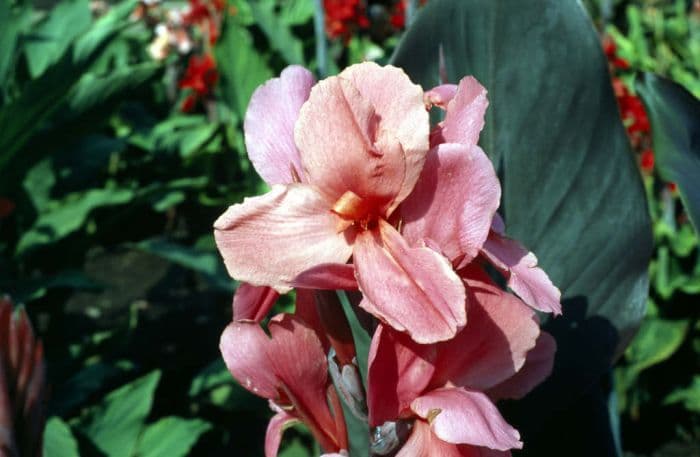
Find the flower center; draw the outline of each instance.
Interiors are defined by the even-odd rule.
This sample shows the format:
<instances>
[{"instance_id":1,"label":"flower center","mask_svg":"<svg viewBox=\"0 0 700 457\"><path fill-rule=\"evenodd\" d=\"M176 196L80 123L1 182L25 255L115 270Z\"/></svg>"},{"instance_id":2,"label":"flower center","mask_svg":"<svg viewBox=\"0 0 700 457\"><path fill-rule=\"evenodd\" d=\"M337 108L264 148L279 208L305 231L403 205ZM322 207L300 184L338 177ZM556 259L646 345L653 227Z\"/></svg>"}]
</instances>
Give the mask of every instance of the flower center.
<instances>
[{"instance_id":1,"label":"flower center","mask_svg":"<svg viewBox=\"0 0 700 457\"><path fill-rule=\"evenodd\" d=\"M339 231L342 231L352 225L362 228L364 230L371 230L377 226L379 216L375 212L369 202L351 191L346 191L334 204L331 211L340 217L342 221L338 225Z\"/></svg>"}]
</instances>

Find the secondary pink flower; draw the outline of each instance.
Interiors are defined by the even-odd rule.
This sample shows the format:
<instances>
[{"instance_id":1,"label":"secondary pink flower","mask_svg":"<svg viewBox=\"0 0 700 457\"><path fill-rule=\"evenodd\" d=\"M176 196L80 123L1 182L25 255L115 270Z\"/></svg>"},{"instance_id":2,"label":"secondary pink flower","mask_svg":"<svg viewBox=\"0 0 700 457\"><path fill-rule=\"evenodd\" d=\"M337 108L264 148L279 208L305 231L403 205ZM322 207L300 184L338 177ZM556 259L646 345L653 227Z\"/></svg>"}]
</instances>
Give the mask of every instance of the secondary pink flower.
<instances>
[{"instance_id":1,"label":"secondary pink flower","mask_svg":"<svg viewBox=\"0 0 700 457\"><path fill-rule=\"evenodd\" d=\"M380 327L374 335L369 353L368 398L370 427L377 427L398 421L412 425L411 435L397 455L402 456L509 456L508 449L522 447L518 432L505 422L490 397L500 398L521 396L547 377L552 367L554 348L551 337L541 334L535 313L514 296L502 291L479 268L471 267L464 274L468 286L469 324L452 340L428 346L420 345L386 327ZM535 354L536 360L525 373L526 359ZM518 383L506 384L517 378Z\"/></svg>"},{"instance_id":2,"label":"secondary pink flower","mask_svg":"<svg viewBox=\"0 0 700 457\"><path fill-rule=\"evenodd\" d=\"M330 264L344 264L353 256L358 285L367 298L368 310L381 320L425 343L449 339L467 322L463 306L465 289L445 257L426 247L408 245L389 220L396 207L411 193L421 173L429 144L429 124L421 88L411 82L401 69L364 63L349 67L339 75L319 82L308 93L308 99L300 103L308 91L308 78L292 79L284 75L251 101L252 114L246 117L246 142L256 170L269 182L277 183L269 193L230 207L215 223L215 237L231 277L259 286L268 285L280 292L287 292L306 271ZM272 97L272 93L283 94L281 98ZM289 136L293 124L293 141Z\"/></svg>"},{"instance_id":3,"label":"secondary pink flower","mask_svg":"<svg viewBox=\"0 0 700 457\"><path fill-rule=\"evenodd\" d=\"M254 394L269 399L271 407L276 414L269 423L265 441L265 457L276 457L283 429L295 421L302 421L326 452L339 452L348 448L346 426L338 397L327 375L328 368L322 344L315 332L295 316L279 315L271 320L268 327L270 334L269 338L258 324L250 321L232 322L225 330L221 337L220 348L228 369L239 383Z\"/></svg>"}]
</instances>

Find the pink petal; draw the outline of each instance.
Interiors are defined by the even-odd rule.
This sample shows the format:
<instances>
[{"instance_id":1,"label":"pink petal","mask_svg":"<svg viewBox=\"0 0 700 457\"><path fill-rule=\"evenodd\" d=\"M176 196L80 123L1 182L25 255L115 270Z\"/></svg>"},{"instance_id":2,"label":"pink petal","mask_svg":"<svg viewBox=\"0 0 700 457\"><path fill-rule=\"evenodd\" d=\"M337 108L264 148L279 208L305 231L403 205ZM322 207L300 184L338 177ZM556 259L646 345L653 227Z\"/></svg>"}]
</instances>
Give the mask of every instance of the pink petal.
<instances>
[{"instance_id":1,"label":"pink petal","mask_svg":"<svg viewBox=\"0 0 700 457\"><path fill-rule=\"evenodd\" d=\"M349 191L360 197L369 208L386 208L393 202L403 183L406 165L403 150L390 131L383 127L371 103L363 97L353 83L343 78L331 77L320 82L313 89L307 103L303 105L295 131L295 139L301 153L303 168L309 182L315 185L334 202Z\"/></svg>"},{"instance_id":2,"label":"pink petal","mask_svg":"<svg viewBox=\"0 0 700 457\"><path fill-rule=\"evenodd\" d=\"M250 159L259 175L269 184L286 184L294 181L294 173L301 177L302 171L299 153L294 142L294 127L302 105L308 98L315 79L309 71L299 66L288 66L281 74L279 78L272 79L256 89L251 98L246 114L244 125L246 147Z\"/></svg>"},{"instance_id":3,"label":"pink petal","mask_svg":"<svg viewBox=\"0 0 700 457\"><path fill-rule=\"evenodd\" d=\"M256 322L260 322L264 319L279 297L278 293L272 289L266 286L254 286L247 283L241 283L236 290L233 301L233 321L244 320L252 320Z\"/></svg>"},{"instance_id":4,"label":"pink petal","mask_svg":"<svg viewBox=\"0 0 700 457\"><path fill-rule=\"evenodd\" d=\"M515 296L503 291L493 283L487 275L477 267L460 272L465 278L468 294L468 325L452 340L441 343L437 349L436 374L432 386L440 387L448 383L477 390L486 390L514 375L523 365L529 351L535 346L540 330L535 313Z\"/></svg>"},{"instance_id":5,"label":"pink petal","mask_svg":"<svg viewBox=\"0 0 700 457\"><path fill-rule=\"evenodd\" d=\"M503 219L500 215L501 214L495 213L494 216L491 227L491 230L495 232L500 235L504 235L505 233L505 223Z\"/></svg>"},{"instance_id":6,"label":"pink petal","mask_svg":"<svg viewBox=\"0 0 700 457\"><path fill-rule=\"evenodd\" d=\"M395 200L395 206L409 195L419 177L429 146L429 118L423 102L423 90L419 85L412 83L403 70L392 66L379 66L371 61L346 67L339 77L352 81L362 96L372 104L379 119L379 130L387 130L399 142L405 155L406 175L402 186ZM390 208L389 213L394 209Z\"/></svg>"},{"instance_id":7,"label":"pink petal","mask_svg":"<svg viewBox=\"0 0 700 457\"><path fill-rule=\"evenodd\" d=\"M423 346L412 341L408 336L393 331L389 328L380 325L375 332L370 347L368 359L368 397L369 423L370 427L378 426L387 421L393 421L399 418L402 412L409 408L412 401L424 391L430 381L434 371L433 363L435 355L434 345Z\"/></svg>"},{"instance_id":8,"label":"pink petal","mask_svg":"<svg viewBox=\"0 0 700 457\"><path fill-rule=\"evenodd\" d=\"M518 431L511 427L503 418L496 407L484 393L458 388L446 388L435 390L413 401L411 408L420 417L429 421L433 433L442 440L454 444L469 444L504 451L514 448L523 448Z\"/></svg>"},{"instance_id":9,"label":"pink petal","mask_svg":"<svg viewBox=\"0 0 700 457\"><path fill-rule=\"evenodd\" d=\"M276 415L272 417L268 424L265 440L265 457L277 457L283 431L293 423L297 421L295 417L280 409Z\"/></svg>"},{"instance_id":10,"label":"pink petal","mask_svg":"<svg viewBox=\"0 0 700 457\"><path fill-rule=\"evenodd\" d=\"M428 344L452 338L466 323L465 295L464 286L446 258L426 247L410 248L401 235L387 222L380 220L378 230L367 230L358 235L353 253L358 283L365 297L361 306L397 330L406 332L418 343Z\"/></svg>"},{"instance_id":11,"label":"pink petal","mask_svg":"<svg viewBox=\"0 0 700 457\"><path fill-rule=\"evenodd\" d=\"M334 433L336 428L335 421L327 403L326 390L328 380L326 356L319 338L314 331L293 316L284 314L274 317L268 326L271 336L269 351L274 373L284 386L284 392L294 405L296 414L309 428L325 449L337 449L338 444L335 440Z\"/></svg>"},{"instance_id":12,"label":"pink petal","mask_svg":"<svg viewBox=\"0 0 700 457\"><path fill-rule=\"evenodd\" d=\"M449 102L453 99L457 92L458 86L455 84L442 84L424 93L424 101L427 106L431 106L433 105L438 106L443 109L446 109Z\"/></svg>"},{"instance_id":13,"label":"pink petal","mask_svg":"<svg viewBox=\"0 0 700 457\"><path fill-rule=\"evenodd\" d=\"M339 264L322 264L311 268L298 275L293 281L293 287L329 290L357 290L358 286L355 276L354 266L350 264Z\"/></svg>"},{"instance_id":14,"label":"pink petal","mask_svg":"<svg viewBox=\"0 0 700 457\"><path fill-rule=\"evenodd\" d=\"M551 374L554 362L554 357L556 350L556 342L552 336L546 332L542 332L534 349L529 352L525 363L521 370L512 377L494 387L487 392L492 399L518 399L524 396L541 383Z\"/></svg>"},{"instance_id":15,"label":"pink petal","mask_svg":"<svg viewBox=\"0 0 700 457\"><path fill-rule=\"evenodd\" d=\"M231 206L214 224L216 241L229 273L233 278L256 285L268 285L283 293L290 289L294 278L307 269L326 263L345 263L352 253L351 240L347 239L347 234L338 233L337 226L339 218L330 211L331 204L311 185L293 184L286 186L275 186L265 195L245 199L243 203Z\"/></svg>"},{"instance_id":16,"label":"pink petal","mask_svg":"<svg viewBox=\"0 0 700 457\"><path fill-rule=\"evenodd\" d=\"M511 457L510 451L498 451L482 447L478 447L467 445L457 445L445 442L436 437L427 422L420 420L416 420L410 436L408 440L397 454L396 457Z\"/></svg>"},{"instance_id":17,"label":"pink petal","mask_svg":"<svg viewBox=\"0 0 700 457\"><path fill-rule=\"evenodd\" d=\"M269 339L260 326L256 323L248 321L242 322L233 322L227 326L221 337L220 344L221 352L228 369L236 380L246 389L259 396L270 399L277 399L279 382L273 371L272 361L269 356Z\"/></svg>"},{"instance_id":18,"label":"pink petal","mask_svg":"<svg viewBox=\"0 0 700 457\"><path fill-rule=\"evenodd\" d=\"M459 143L467 145L477 145L480 133L484 126L484 116L488 106L487 91L475 78L468 76L461 80L454 98L447 104L445 119L442 125L442 136L445 143Z\"/></svg>"},{"instance_id":19,"label":"pink petal","mask_svg":"<svg viewBox=\"0 0 700 457\"><path fill-rule=\"evenodd\" d=\"M491 263L508 277L508 286L523 299L525 303L540 311L551 312L556 315L561 314L561 293L557 287L553 285L547 274L537 266L537 259L535 255L513 240L492 232L481 250Z\"/></svg>"},{"instance_id":20,"label":"pink petal","mask_svg":"<svg viewBox=\"0 0 700 457\"><path fill-rule=\"evenodd\" d=\"M410 245L415 245L421 240L428 238L437 243L445 255L453 262L465 254L464 263L468 262L477 256L488 236L494 215L500 203L501 189L493 166L484 152L477 146L469 146L454 144L444 144L430 150L420 179L413 192L401 206L401 214L403 218L403 233Z\"/></svg>"}]
</instances>

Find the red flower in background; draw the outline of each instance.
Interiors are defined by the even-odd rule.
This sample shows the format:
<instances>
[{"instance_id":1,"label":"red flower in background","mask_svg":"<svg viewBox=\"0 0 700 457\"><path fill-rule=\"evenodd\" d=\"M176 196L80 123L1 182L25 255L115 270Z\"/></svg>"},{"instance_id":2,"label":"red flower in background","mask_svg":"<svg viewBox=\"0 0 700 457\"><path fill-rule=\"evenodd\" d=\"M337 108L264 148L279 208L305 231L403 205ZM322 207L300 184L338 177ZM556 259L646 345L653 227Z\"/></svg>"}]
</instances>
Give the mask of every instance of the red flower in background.
<instances>
[{"instance_id":1,"label":"red flower in background","mask_svg":"<svg viewBox=\"0 0 700 457\"><path fill-rule=\"evenodd\" d=\"M324 0L324 7L326 15L326 31L330 38L335 38L342 37L345 41L349 40L353 32L359 29L364 29L369 27L370 23L366 14L366 10L361 0Z\"/></svg>"},{"instance_id":2,"label":"red flower in background","mask_svg":"<svg viewBox=\"0 0 700 457\"><path fill-rule=\"evenodd\" d=\"M221 13L224 9L226 4L225 0L213 0L209 1L203 0L190 0L188 9L183 15L183 24L191 26L194 25L199 26L204 34L208 35L209 44L214 45L217 41L220 35L220 31Z\"/></svg>"},{"instance_id":3,"label":"red flower in background","mask_svg":"<svg viewBox=\"0 0 700 457\"><path fill-rule=\"evenodd\" d=\"M641 153L640 158L640 166L642 170L649 173L653 171L654 167L654 161L655 163L653 151L651 149L647 149Z\"/></svg>"},{"instance_id":4,"label":"red flower in background","mask_svg":"<svg viewBox=\"0 0 700 457\"><path fill-rule=\"evenodd\" d=\"M198 101L205 98L210 95L219 77L213 57L209 54L202 56L193 55L190 59L187 68L183 77L178 84L181 89L191 89L191 92L184 101L181 107L182 112L189 112L195 107Z\"/></svg>"},{"instance_id":5,"label":"red flower in background","mask_svg":"<svg viewBox=\"0 0 700 457\"><path fill-rule=\"evenodd\" d=\"M617 69L626 70L630 68L630 64L624 59L617 56L617 47L614 41L609 37L604 37L603 42L604 52L608 60L612 67Z\"/></svg>"},{"instance_id":6,"label":"red flower in background","mask_svg":"<svg viewBox=\"0 0 700 457\"><path fill-rule=\"evenodd\" d=\"M15 204L13 201L6 198L0 197L0 219L6 218L13 212L15 208Z\"/></svg>"}]
</instances>

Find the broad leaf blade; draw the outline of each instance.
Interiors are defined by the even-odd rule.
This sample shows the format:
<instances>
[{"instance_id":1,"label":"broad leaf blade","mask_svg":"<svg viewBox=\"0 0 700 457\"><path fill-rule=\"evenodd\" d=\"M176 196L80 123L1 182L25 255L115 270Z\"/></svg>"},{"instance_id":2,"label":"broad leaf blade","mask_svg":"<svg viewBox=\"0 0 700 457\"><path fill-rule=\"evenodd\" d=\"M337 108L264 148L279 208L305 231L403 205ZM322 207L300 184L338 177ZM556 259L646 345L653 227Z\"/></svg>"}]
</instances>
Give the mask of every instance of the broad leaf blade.
<instances>
[{"instance_id":1,"label":"broad leaf blade","mask_svg":"<svg viewBox=\"0 0 700 457\"><path fill-rule=\"evenodd\" d=\"M564 316L548 322L545 327L555 335L559 346L553 376L520 404L528 425L535 426L537 415L544 416L549 408L566 408L605 373L634 332L643 316L648 285L647 270L651 247L651 231L642 185L622 126L597 34L579 3L573 0L436 0L424 8L398 48L393 61L427 89L439 83L439 54L442 47L449 81L456 82L465 75L475 75L489 91L490 105L480 143L498 167L503 187L502 209L506 219L508 234L524 242L540 259L540 263L564 294Z\"/></svg>"},{"instance_id":2,"label":"broad leaf blade","mask_svg":"<svg viewBox=\"0 0 700 457\"><path fill-rule=\"evenodd\" d=\"M78 446L69 426L62 420L58 417L53 417L48 420L44 433L43 444L43 457L79 457Z\"/></svg>"},{"instance_id":3,"label":"broad leaf blade","mask_svg":"<svg viewBox=\"0 0 700 457\"><path fill-rule=\"evenodd\" d=\"M136 454L141 457L182 457L186 456L199 439L201 435L211 429L211 425L204 421L197 419L186 419L178 417L166 417L153 424L148 426L139 442Z\"/></svg>"},{"instance_id":4,"label":"broad leaf blade","mask_svg":"<svg viewBox=\"0 0 700 457\"><path fill-rule=\"evenodd\" d=\"M683 202L696 229L700 227L700 101L680 85L666 79L647 73L642 80L638 81L636 87L644 102L652 125L653 145L657 169L664 179L677 184Z\"/></svg>"}]
</instances>

